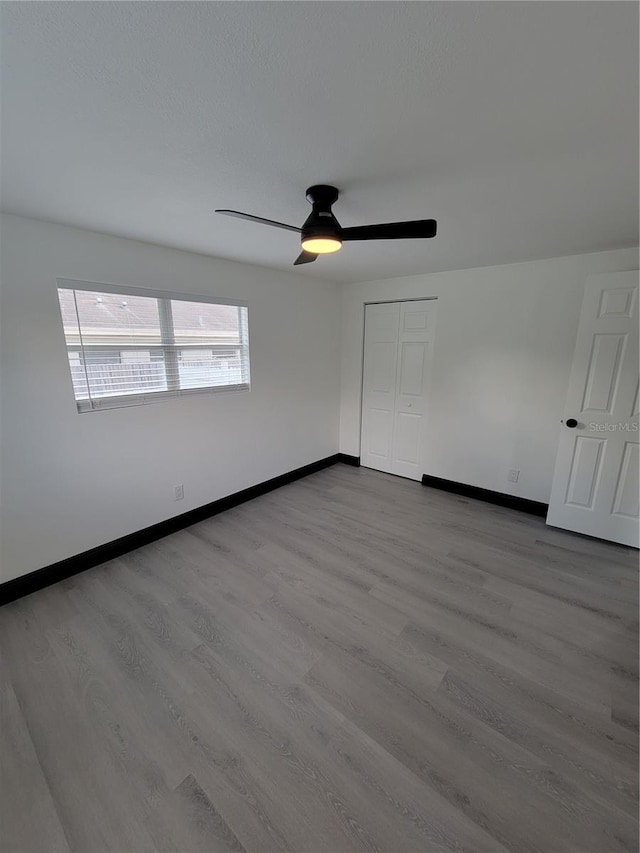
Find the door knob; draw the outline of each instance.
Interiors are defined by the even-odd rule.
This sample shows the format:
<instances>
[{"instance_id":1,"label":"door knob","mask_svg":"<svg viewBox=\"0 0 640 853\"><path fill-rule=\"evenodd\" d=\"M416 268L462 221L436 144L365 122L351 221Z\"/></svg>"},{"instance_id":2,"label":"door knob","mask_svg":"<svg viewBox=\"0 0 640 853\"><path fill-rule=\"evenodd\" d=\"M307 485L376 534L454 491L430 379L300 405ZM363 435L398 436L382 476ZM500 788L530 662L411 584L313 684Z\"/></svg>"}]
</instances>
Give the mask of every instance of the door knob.
<instances>
[{"instance_id":1,"label":"door knob","mask_svg":"<svg viewBox=\"0 0 640 853\"><path fill-rule=\"evenodd\" d=\"M572 429L577 427L578 423L578 421L574 418L570 418L566 420L565 424L567 427Z\"/></svg>"}]
</instances>

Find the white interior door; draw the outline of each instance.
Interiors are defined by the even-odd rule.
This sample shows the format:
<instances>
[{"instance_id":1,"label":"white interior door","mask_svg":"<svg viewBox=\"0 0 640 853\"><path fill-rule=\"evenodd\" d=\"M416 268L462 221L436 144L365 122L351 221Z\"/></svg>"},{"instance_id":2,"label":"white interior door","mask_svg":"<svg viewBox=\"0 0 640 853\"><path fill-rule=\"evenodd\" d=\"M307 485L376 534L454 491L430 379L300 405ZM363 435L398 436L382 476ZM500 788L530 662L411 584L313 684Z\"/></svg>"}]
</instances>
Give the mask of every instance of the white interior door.
<instances>
[{"instance_id":1,"label":"white interior door","mask_svg":"<svg viewBox=\"0 0 640 853\"><path fill-rule=\"evenodd\" d=\"M638 344L638 271L591 276L586 286L557 458L547 521L551 525L637 547L639 543Z\"/></svg>"},{"instance_id":2,"label":"white interior door","mask_svg":"<svg viewBox=\"0 0 640 853\"><path fill-rule=\"evenodd\" d=\"M432 355L436 303L435 299L367 305L365 309L365 330L361 454L361 465L418 480L422 478L426 453L428 385Z\"/></svg>"}]
</instances>

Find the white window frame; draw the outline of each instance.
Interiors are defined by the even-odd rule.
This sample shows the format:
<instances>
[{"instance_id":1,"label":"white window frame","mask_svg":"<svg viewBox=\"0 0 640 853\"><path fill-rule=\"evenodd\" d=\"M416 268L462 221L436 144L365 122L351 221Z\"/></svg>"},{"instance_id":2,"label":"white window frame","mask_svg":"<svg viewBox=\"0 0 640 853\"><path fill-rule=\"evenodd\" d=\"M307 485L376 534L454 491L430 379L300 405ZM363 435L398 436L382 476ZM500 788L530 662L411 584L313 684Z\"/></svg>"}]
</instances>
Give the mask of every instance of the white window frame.
<instances>
[{"instance_id":1,"label":"white window frame","mask_svg":"<svg viewBox=\"0 0 640 853\"><path fill-rule=\"evenodd\" d=\"M177 364L177 352L185 347L175 346L170 300L233 306L247 311L246 322L239 321L241 359L248 381L231 385L221 385L196 388L171 388L163 390L96 398L75 399L78 413L143 405L183 396L251 391L248 319L248 303L244 300L204 296L185 293L61 278L56 278L57 289L63 289L128 296L137 296L159 300L159 311L161 340L159 344L140 343L140 345L127 344L126 350L162 351L165 358L165 365ZM202 348L225 350L237 348L237 344L207 344ZM66 347L67 359L69 351L85 352L88 348L81 343L80 346ZM168 385L175 378L177 371L169 369L166 373ZM109 350L110 346L96 345L101 351Z\"/></svg>"}]
</instances>

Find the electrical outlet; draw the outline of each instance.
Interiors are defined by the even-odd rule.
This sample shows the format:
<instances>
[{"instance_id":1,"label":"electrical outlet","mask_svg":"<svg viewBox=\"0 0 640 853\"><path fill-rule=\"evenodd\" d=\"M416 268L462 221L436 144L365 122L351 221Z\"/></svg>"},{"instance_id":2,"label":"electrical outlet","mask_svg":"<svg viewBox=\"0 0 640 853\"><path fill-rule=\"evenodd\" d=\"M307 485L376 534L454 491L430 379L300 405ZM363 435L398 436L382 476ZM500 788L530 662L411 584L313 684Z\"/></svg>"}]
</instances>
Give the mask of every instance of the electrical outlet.
<instances>
[{"instance_id":1,"label":"electrical outlet","mask_svg":"<svg viewBox=\"0 0 640 853\"><path fill-rule=\"evenodd\" d=\"M520 470L518 469L510 469L508 473L507 480L509 482L517 483L519 478Z\"/></svg>"},{"instance_id":2,"label":"electrical outlet","mask_svg":"<svg viewBox=\"0 0 640 853\"><path fill-rule=\"evenodd\" d=\"M174 498L176 501L184 499L184 488L183 484L179 484L174 487Z\"/></svg>"}]
</instances>

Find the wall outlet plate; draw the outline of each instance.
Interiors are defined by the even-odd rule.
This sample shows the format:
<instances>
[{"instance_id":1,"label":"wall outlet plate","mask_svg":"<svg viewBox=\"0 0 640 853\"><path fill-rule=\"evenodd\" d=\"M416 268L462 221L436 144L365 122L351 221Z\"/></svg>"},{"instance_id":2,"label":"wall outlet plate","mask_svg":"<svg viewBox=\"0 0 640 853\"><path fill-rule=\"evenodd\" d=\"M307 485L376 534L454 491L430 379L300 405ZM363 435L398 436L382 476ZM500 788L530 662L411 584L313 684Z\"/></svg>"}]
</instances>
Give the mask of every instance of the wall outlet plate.
<instances>
[{"instance_id":1,"label":"wall outlet plate","mask_svg":"<svg viewBox=\"0 0 640 853\"><path fill-rule=\"evenodd\" d=\"M509 482L517 483L519 478L520 470L518 469L510 469L508 473L507 480Z\"/></svg>"},{"instance_id":2,"label":"wall outlet plate","mask_svg":"<svg viewBox=\"0 0 640 853\"><path fill-rule=\"evenodd\" d=\"M175 501L184 499L184 488L183 484L179 484L174 487L174 497Z\"/></svg>"}]
</instances>

